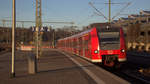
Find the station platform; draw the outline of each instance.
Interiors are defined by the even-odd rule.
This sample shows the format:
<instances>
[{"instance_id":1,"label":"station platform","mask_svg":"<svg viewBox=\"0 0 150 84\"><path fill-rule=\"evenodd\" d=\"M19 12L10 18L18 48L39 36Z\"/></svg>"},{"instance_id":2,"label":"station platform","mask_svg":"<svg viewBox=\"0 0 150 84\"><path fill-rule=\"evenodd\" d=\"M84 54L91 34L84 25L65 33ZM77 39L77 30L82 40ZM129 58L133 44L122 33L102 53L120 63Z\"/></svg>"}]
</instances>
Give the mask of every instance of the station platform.
<instances>
[{"instance_id":1,"label":"station platform","mask_svg":"<svg viewBox=\"0 0 150 84\"><path fill-rule=\"evenodd\" d=\"M129 84L129 82L107 71L106 71L100 67L93 64L83 59L78 56L68 53L55 49L47 49L49 50L44 50L42 55L37 62L37 73L33 75L30 75L28 72L28 63L27 56L28 56L33 53L32 52L18 51L16 51L16 58L15 63L16 61L15 69L16 77L14 78L10 78L11 64L11 52L6 53L2 55L0 55L0 84Z\"/></svg>"}]
</instances>

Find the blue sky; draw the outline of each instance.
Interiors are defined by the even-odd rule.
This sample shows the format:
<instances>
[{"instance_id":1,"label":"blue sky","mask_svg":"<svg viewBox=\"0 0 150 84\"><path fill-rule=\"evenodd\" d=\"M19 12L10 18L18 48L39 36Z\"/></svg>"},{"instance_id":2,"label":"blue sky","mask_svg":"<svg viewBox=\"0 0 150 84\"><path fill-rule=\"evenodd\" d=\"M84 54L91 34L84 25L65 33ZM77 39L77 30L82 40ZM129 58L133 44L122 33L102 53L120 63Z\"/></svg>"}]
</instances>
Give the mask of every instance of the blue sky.
<instances>
[{"instance_id":1,"label":"blue sky","mask_svg":"<svg viewBox=\"0 0 150 84\"><path fill-rule=\"evenodd\" d=\"M94 12L96 11L88 4L90 1L95 3L95 7L105 14L105 16L108 16L108 5L104 4L100 4L103 3L108 2L108 0L42 0L42 20L45 21L66 21L68 22L73 21L77 24L74 25L80 26L80 27L89 25L90 23L99 22L103 22L107 21L101 16L97 16ZM17 16L17 20L35 20L35 1L37 0L16 0ZM116 3L123 2L132 2L130 6L126 8L126 10L120 14L138 14L140 10L150 10L150 4L149 6L150 0L112 0L113 3L118 2ZM1 0L0 7L0 20L5 19L11 19L12 13L12 0ZM121 5L112 5L112 17L122 8L127 4L123 4ZM52 27L60 27L65 25L67 24L42 24L47 26L52 25L54 26ZM120 17L127 17L127 15L121 15L114 19L118 19ZM24 24L27 26L31 26L35 24L26 24L28 23ZM18 26L22 25L18 23L17 26ZM0 22L0 25L2 25L2 22ZM10 25L10 23L7 23L7 25Z\"/></svg>"}]
</instances>

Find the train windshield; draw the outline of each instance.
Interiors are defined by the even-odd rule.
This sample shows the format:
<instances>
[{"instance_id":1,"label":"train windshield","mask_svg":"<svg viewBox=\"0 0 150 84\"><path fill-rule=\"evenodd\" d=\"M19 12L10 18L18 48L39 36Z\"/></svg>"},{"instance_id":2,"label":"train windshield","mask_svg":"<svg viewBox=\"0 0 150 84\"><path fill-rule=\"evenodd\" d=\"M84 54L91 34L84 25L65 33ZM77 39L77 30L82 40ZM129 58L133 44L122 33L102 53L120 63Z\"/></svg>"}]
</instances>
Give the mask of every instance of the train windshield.
<instances>
[{"instance_id":1,"label":"train windshield","mask_svg":"<svg viewBox=\"0 0 150 84\"><path fill-rule=\"evenodd\" d=\"M116 28L114 29L107 30L106 28L106 30L104 29L100 31L98 31L98 33L100 48L102 50L111 50L120 49L120 31L118 27L118 29Z\"/></svg>"}]
</instances>

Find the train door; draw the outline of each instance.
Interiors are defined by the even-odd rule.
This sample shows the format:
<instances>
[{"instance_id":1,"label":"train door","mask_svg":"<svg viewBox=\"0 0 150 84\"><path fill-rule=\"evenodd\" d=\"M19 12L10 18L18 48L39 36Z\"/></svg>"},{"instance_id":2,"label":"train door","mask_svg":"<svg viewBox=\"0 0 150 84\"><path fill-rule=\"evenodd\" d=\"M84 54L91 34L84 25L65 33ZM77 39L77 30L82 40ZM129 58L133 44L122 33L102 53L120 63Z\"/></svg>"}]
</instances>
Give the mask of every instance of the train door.
<instances>
[{"instance_id":1,"label":"train door","mask_svg":"<svg viewBox=\"0 0 150 84\"><path fill-rule=\"evenodd\" d=\"M82 45L83 45L82 41L83 43L82 38L83 37L79 37L78 43L79 41L79 48L78 46L79 50L78 48L79 52L79 55L82 56L83 54L83 49L82 51L83 47Z\"/></svg>"},{"instance_id":2,"label":"train door","mask_svg":"<svg viewBox=\"0 0 150 84\"><path fill-rule=\"evenodd\" d=\"M78 56L80 52L79 47L80 49L79 44L79 38L77 38L76 41L76 53Z\"/></svg>"},{"instance_id":3,"label":"train door","mask_svg":"<svg viewBox=\"0 0 150 84\"><path fill-rule=\"evenodd\" d=\"M85 37L84 35L82 39L83 43L83 56L84 58L86 53L85 50L85 44L86 40L85 42Z\"/></svg>"},{"instance_id":4,"label":"train door","mask_svg":"<svg viewBox=\"0 0 150 84\"><path fill-rule=\"evenodd\" d=\"M73 53L77 54L77 53L76 50L77 52L76 48L77 44L76 46L77 43L75 37L73 40Z\"/></svg>"},{"instance_id":5,"label":"train door","mask_svg":"<svg viewBox=\"0 0 150 84\"><path fill-rule=\"evenodd\" d=\"M83 56L87 58L90 58L91 54L90 49L90 34L85 34L83 38L83 47L84 45L83 50Z\"/></svg>"},{"instance_id":6,"label":"train door","mask_svg":"<svg viewBox=\"0 0 150 84\"><path fill-rule=\"evenodd\" d=\"M86 38L86 53L87 55L86 56L91 59L91 35L89 33L88 36Z\"/></svg>"},{"instance_id":7,"label":"train door","mask_svg":"<svg viewBox=\"0 0 150 84\"><path fill-rule=\"evenodd\" d=\"M73 53L73 39L71 39L71 53Z\"/></svg>"},{"instance_id":8,"label":"train door","mask_svg":"<svg viewBox=\"0 0 150 84\"><path fill-rule=\"evenodd\" d=\"M88 45L88 34L85 34L84 37L84 52L86 59L87 57L88 49L87 51L88 47L87 49Z\"/></svg>"},{"instance_id":9,"label":"train door","mask_svg":"<svg viewBox=\"0 0 150 84\"><path fill-rule=\"evenodd\" d=\"M69 38L68 41L68 51L71 52L70 45L71 47L71 43Z\"/></svg>"},{"instance_id":10,"label":"train door","mask_svg":"<svg viewBox=\"0 0 150 84\"><path fill-rule=\"evenodd\" d=\"M88 47L88 58L92 59L91 52L91 34L89 32L88 42L87 47L88 45L87 49Z\"/></svg>"}]
</instances>

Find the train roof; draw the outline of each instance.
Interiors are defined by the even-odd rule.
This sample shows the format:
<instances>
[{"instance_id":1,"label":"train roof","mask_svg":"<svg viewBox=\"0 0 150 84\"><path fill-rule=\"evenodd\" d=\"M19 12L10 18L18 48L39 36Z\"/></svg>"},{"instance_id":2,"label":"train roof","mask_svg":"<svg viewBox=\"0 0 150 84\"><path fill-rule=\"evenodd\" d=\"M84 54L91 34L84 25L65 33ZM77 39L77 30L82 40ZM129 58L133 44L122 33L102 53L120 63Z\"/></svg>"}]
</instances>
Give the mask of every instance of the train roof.
<instances>
[{"instance_id":1,"label":"train roof","mask_svg":"<svg viewBox=\"0 0 150 84\"><path fill-rule=\"evenodd\" d=\"M71 38L83 36L81 35L91 32L94 28L90 29L89 29L78 34L72 35L72 36L60 39L58 40L63 40Z\"/></svg>"},{"instance_id":2,"label":"train roof","mask_svg":"<svg viewBox=\"0 0 150 84\"><path fill-rule=\"evenodd\" d=\"M108 31L119 31L117 30L121 27L112 27L108 28L105 26L106 27L103 26L101 27L94 27L80 33L72 36L60 39L58 40L66 40L70 38L80 37L81 36L92 31L92 30L96 28L96 30L101 31L105 31L103 32Z\"/></svg>"},{"instance_id":3,"label":"train roof","mask_svg":"<svg viewBox=\"0 0 150 84\"><path fill-rule=\"evenodd\" d=\"M110 32L111 31L112 32L121 30L120 29L120 27L97 27L96 29L100 32Z\"/></svg>"}]
</instances>

